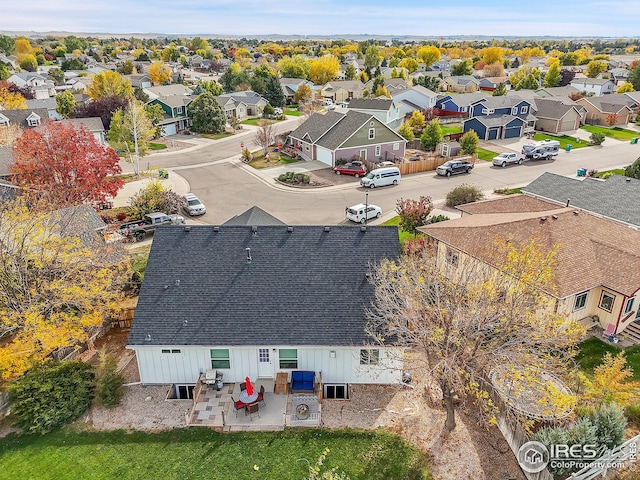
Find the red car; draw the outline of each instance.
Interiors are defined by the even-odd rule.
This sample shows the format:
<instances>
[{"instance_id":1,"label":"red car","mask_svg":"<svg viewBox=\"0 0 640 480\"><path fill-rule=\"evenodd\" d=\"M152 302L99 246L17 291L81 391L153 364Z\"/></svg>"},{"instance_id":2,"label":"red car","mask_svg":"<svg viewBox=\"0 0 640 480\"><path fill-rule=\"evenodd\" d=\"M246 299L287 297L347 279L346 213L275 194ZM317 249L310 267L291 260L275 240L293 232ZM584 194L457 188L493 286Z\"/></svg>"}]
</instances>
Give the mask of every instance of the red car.
<instances>
[{"instance_id":1,"label":"red car","mask_svg":"<svg viewBox=\"0 0 640 480\"><path fill-rule=\"evenodd\" d=\"M367 171L366 168L362 162L355 161L347 164L336 166L333 171L338 175L344 174L347 175L352 175L357 178L366 175Z\"/></svg>"}]
</instances>

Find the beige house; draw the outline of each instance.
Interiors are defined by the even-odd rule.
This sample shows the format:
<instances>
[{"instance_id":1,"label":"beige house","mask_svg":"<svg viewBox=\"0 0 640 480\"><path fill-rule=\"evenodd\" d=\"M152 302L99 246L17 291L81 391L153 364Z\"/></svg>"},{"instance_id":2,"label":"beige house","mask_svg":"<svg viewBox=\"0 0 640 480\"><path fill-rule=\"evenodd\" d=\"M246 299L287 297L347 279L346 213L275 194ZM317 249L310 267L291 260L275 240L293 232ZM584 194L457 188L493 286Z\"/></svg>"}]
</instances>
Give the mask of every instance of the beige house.
<instances>
[{"instance_id":1,"label":"beige house","mask_svg":"<svg viewBox=\"0 0 640 480\"><path fill-rule=\"evenodd\" d=\"M362 98L362 93L365 88L364 84L360 80L348 81L332 81L325 84L322 88L320 93L321 97L331 99L334 103L338 103L349 100L353 98Z\"/></svg>"},{"instance_id":2,"label":"beige house","mask_svg":"<svg viewBox=\"0 0 640 480\"><path fill-rule=\"evenodd\" d=\"M550 249L557 245L558 249L554 271L555 291L548 293L551 308L575 320L597 320L603 329L618 333L628 328L639 332L640 312L640 231L610 220L598 217L571 206L565 207L526 195L517 195L498 199L473 203L458 207L463 213L462 218L421 227L420 231L429 235L437 241L438 254L442 261L457 265L471 260L491 264L488 246L498 237L507 237L512 242L526 244L533 236L544 247Z\"/></svg>"},{"instance_id":3,"label":"beige house","mask_svg":"<svg viewBox=\"0 0 640 480\"><path fill-rule=\"evenodd\" d=\"M441 83L443 90L458 93L471 93L480 90L480 81L474 77L469 75L465 75L463 76L453 76L445 77Z\"/></svg>"},{"instance_id":4,"label":"beige house","mask_svg":"<svg viewBox=\"0 0 640 480\"><path fill-rule=\"evenodd\" d=\"M535 125L535 129L539 131L560 134L577 130L580 126L582 118L578 109L575 105L556 100L546 99L536 99L535 104L537 109L535 113L536 120Z\"/></svg>"},{"instance_id":5,"label":"beige house","mask_svg":"<svg viewBox=\"0 0 640 480\"><path fill-rule=\"evenodd\" d=\"M608 126L608 115L615 114L617 117L614 126L625 126L629 123L632 112L632 110L628 105L620 103L613 103L606 97L586 97L576 100L576 104L580 105L586 108L587 112L586 114L585 123L590 124Z\"/></svg>"}]
</instances>

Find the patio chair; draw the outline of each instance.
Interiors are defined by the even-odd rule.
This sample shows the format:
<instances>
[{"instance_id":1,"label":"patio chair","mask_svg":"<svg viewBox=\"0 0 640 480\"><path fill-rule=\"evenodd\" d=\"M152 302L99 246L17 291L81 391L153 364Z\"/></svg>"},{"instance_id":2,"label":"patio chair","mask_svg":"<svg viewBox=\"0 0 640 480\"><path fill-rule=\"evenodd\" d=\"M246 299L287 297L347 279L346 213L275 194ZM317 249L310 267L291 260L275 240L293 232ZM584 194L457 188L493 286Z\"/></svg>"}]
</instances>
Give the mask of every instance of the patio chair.
<instances>
[{"instance_id":1,"label":"patio chair","mask_svg":"<svg viewBox=\"0 0 640 480\"><path fill-rule=\"evenodd\" d=\"M246 390L246 382L242 382L241 384L240 382L240 390L241 392L245 390Z\"/></svg>"},{"instance_id":2,"label":"patio chair","mask_svg":"<svg viewBox=\"0 0 640 480\"><path fill-rule=\"evenodd\" d=\"M259 407L258 403L253 403L248 405L247 406L247 412L248 412L250 416L250 420L252 421L253 417L254 414L258 415L259 419L260 417L259 411Z\"/></svg>"},{"instance_id":3,"label":"patio chair","mask_svg":"<svg viewBox=\"0 0 640 480\"><path fill-rule=\"evenodd\" d=\"M615 324L609 323L606 329L606 330L603 331L602 336L607 338L612 336L613 334L614 336L615 328Z\"/></svg>"},{"instance_id":4,"label":"patio chair","mask_svg":"<svg viewBox=\"0 0 640 480\"><path fill-rule=\"evenodd\" d=\"M236 419L237 418L238 410L242 410L246 409L246 404L238 400L237 402L232 396L232 402L233 402L236 415Z\"/></svg>"},{"instance_id":5,"label":"patio chair","mask_svg":"<svg viewBox=\"0 0 640 480\"><path fill-rule=\"evenodd\" d=\"M265 390L264 385L261 385L260 389L256 402L262 402L264 407L266 404L264 401L264 396Z\"/></svg>"}]
</instances>

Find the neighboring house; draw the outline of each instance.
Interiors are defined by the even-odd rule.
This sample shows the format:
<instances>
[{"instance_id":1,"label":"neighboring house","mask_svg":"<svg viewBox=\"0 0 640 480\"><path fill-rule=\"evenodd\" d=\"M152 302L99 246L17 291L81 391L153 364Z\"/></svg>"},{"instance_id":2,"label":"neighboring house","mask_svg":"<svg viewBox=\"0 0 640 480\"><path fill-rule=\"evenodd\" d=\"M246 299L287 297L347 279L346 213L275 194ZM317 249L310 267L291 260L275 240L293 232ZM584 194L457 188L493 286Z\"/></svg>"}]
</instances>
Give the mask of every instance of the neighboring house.
<instances>
[{"instance_id":1,"label":"neighboring house","mask_svg":"<svg viewBox=\"0 0 640 480\"><path fill-rule=\"evenodd\" d=\"M477 92L480 88L480 80L471 75L465 75L463 76L449 76L444 78L442 83L444 86L444 90L453 92L458 93L468 93Z\"/></svg>"},{"instance_id":2,"label":"neighboring house","mask_svg":"<svg viewBox=\"0 0 640 480\"><path fill-rule=\"evenodd\" d=\"M16 125L23 129L36 127L49 118L48 110L44 108L37 108L35 109L13 110L0 110L0 127L12 125Z\"/></svg>"},{"instance_id":3,"label":"neighboring house","mask_svg":"<svg viewBox=\"0 0 640 480\"><path fill-rule=\"evenodd\" d=\"M415 110L429 109L435 107L438 94L420 85L417 85L405 90L397 91L391 93L393 99L398 105L401 117L405 117L412 114Z\"/></svg>"},{"instance_id":4,"label":"neighboring house","mask_svg":"<svg viewBox=\"0 0 640 480\"><path fill-rule=\"evenodd\" d=\"M609 101L609 96L605 97L586 97L576 100L576 104L580 105L586 108L587 112L585 120L585 123L593 125L609 125L609 120L611 114L616 114L616 120L614 125L619 126L626 126L629 122L633 110L626 104L622 103L613 103Z\"/></svg>"},{"instance_id":5,"label":"neighboring house","mask_svg":"<svg viewBox=\"0 0 640 480\"><path fill-rule=\"evenodd\" d=\"M48 114L48 118L52 120L59 120L63 118L56 110L57 104L55 97L50 97L45 99L38 99L26 100L27 109L46 109Z\"/></svg>"},{"instance_id":6,"label":"neighboring house","mask_svg":"<svg viewBox=\"0 0 640 480\"><path fill-rule=\"evenodd\" d=\"M308 85L311 89L313 97L314 95L314 84L306 79L292 78L281 78L279 79L287 104L295 103L294 98L297 91L302 85ZM314 100L315 98L310 99Z\"/></svg>"},{"instance_id":7,"label":"neighboring house","mask_svg":"<svg viewBox=\"0 0 640 480\"><path fill-rule=\"evenodd\" d=\"M396 92L400 91L404 91L411 88L411 87L406 81L401 78L389 78L385 79L384 86L391 95ZM365 84L366 88L370 90L373 85L373 80L371 80Z\"/></svg>"},{"instance_id":8,"label":"neighboring house","mask_svg":"<svg viewBox=\"0 0 640 480\"><path fill-rule=\"evenodd\" d=\"M546 172L523 188L522 192L530 196L562 205L570 205L598 215L613 221L619 222L636 229L640 229L640 212L637 201L640 196L640 180L619 175L614 175L606 179L593 178L587 177L581 180Z\"/></svg>"},{"instance_id":9,"label":"neighboring house","mask_svg":"<svg viewBox=\"0 0 640 480\"><path fill-rule=\"evenodd\" d=\"M570 85L562 87L544 87L534 91L539 96L544 98L551 97L557 97L561 98L565 100L570 98L571 95L578 93L581 91Z\"/></svg>"},{"instance_id":10,"label":"neighboring house","mask_svg":"<svg viewBox=\"0 0 640 480\"><path fill-rule=\"evenodd\" d=\"M251 91L241 91L217 96L216 99L224 111L228 119L234 117L240 120L261 115L264 108L269 102L258 93Z\"/></svg>"},{"instance_id":11,"label":"neighboring house","mask_svg":"<svg viewBox=\"0 0 640 480\"><path fill-rule=\"evenodd\" d=\"M350 160L355 158L375 162L379 160L392 160L398 158L404 158L406 143L405 139L371 114L348 110L346 114L333 111L325 113L314 113L302 124L289 134L288 143L294 147L304 159L317 160L334 167L336 160L343 159Z\"/></svg>"},{"instance_id":12,"label":"neighboring house","mask_svg":"<svg viewBox=\"0 0 640 480\"><path fill-rule=\"evenodd\" d=\"M640 232L623 225L591 214L571 206L565 207L524 195L516 195L503 198L468 204L460 207L466 214L461 218L418 228L436 240L438 258L454 267L478 261L492 266L491 249L486 247L497 237L508 238L511 243L517 245L526 244L533 238L548 250L558 247L553 270L555 289L551 292L544 292L549 298L549 309L575 320L596 319L604 330L611 323L615 328L613 333L619 333L640 318Z\"/></svg>"},{"instance_id":13,"label":"neighboring house","mask_svg":"<svg viewBox=\"0 0 640 480\"><path fill-rule=\"evenodd\" d=\"M349 99L358 98L362 98L362 93L365 88L363 83L359 80L355 80L349 81L346 80L342 81L332 81L325 84L320 91L320 95L324 98L330 98L335 103L339 103Z\"/></svg>"},{"instance_id":14,"label":"neighboring house","mask_svg":"<svg viewBox=\"0 0 640 480\"><path fill-rule=\"evenodd\" d=\"M10 171L11 167L15 162L11 146L0 146L0 180L2 180L6 183L11 181L14 176Z\"/></svg>"},{"instance_id":15,"label":"neighboring house","mask_svg":"<svg viewBox=\"0 0 640 480\"><path fill-rule=\"evenodd\" d=\"M287 225L274 216L268 213L259 207L254 206L240 214L231 218L221 225L230 226L268 226Z\"/></svg>"},{"instance_id":16,"label":"neighboring house","mask_svg":"<svg viewBox=\"0 0 640 480\"><path fill-rule=\"evenodd\" d=\"M474 130L482 140L492 140L512 138L519 138L528 133L533 132L536 118L532 115L531 103L516 95L509 96L491 96L477 99L469 105L469 118L463 121L463 132Z\"/></svg>"},{"instance_id":17,"label":"neighboring house","mask_svg":"<svg viewBox=\"0 0 640 480\"><path fill-rule=\"evenodd\" d=\"M402 349L394 347L371 346L372 338L364 331L367 322L365 310L374 299L374 289L368 278L370 264L386 258L396 259L400 252L397 229L393 227L311 226L222 226L167 226L156 231L126 348L135 350L141 384L171 384L194 386L201 373L212 368L223 374L225 382L239 382L245 379L275 379L277 373L298 370L321 372L324 384L399 384L402 376Z\"/></svg>"},{"instance_id":18,"label":"neighboring house","mask_svg":"<svg viewBox=\"0 0 640 480\"><path fill-rule=\"evenodd\" d=\"M36 99L43 99L55 96L55 87L54 83L38 73L34 72L22 72L13 74L6 80L21 88L24 87L30 88L33 92Z\"/></svg>"},{"instance_id":19,"label":"neighboring house","mask_svg":"<svg viewBox=\"0 0 640 480\"><path fill-rule=\"evenodd\" d=\"M581 113L577 106L572 104L566 104L561 101L549 99L540 99L535 101L536 110L535 115L536 119L535 128L538 131L559 134L564 134L573 132L579 128L582 120Z\"/></svg>"},{"instance_id":20,"label":"neighboring house","mask_svg":"<svg viewBox=\"0 0 640 480\"><path fill-rule=\"evenodd\" d=\"M128 75L123 76L128 79L131 83L134 88L140 88L144 89L151 88L153 85L149 76L145 74L132 74Z\"/></svg>"},{"instance_id":21,"label":"neighboring house","mask_svg":"<svg viewBox=\"0 0 640 480\"><path fill-rule=\"evenodd\" d=\"M612 80L597 78L583 78L574 78L569 85L576 88L581 92L593 93L595 96L599 96L612 93L615 91L615 84Z\"/></svg>"},{"instance_id":22,"label":"neighboring house","mask_svg":"<svg viewBox=\"0 0 640 480\"><path fill-rule=\"evenodd\" d=\"M79 127L83 127L93 135L99 145L103 146L107 146L106 138L106 134L102 120L100 117L90 117L86 118L64 119L59 121L66 124L70 124L77 128Z\"/></svg>"},{"instance_id":23,"label":"neighboring house","mask_svg":"<svg viewBox=\"0 0 640 480\"><path fill-rule=\"evenodd\" d=\"M393 99L372 98L364 99L352 99L348 104L348 109L374 115L379 120L393 130L397 130L402 123L404 117L400 113L398 105Z\"/></svg>"},{"instance_id":24,"label":"neighboring house","mask_svg":"<svg viewBox=\"0 0 640 480\"><path fill-rule=\"evenodd\" d=\"M162 108L164 112L164 119L159 124L163 130L163 135L173 135L189 128L190 122L188 115L188 106L195 98L192 94L192 90L184 85L176 84L147 88L142 90L150 97L149 105L159 104Z\"/></svg>"},{"instance_id":25,"label":"neighboring house","mask_svg":"<svg viewBox=\"0 0 640 480\"><path fill-rule=\"evenodd\" d=\"M477 101L482 99L486 99L491 95L486 92L476 92L470 93L452 95L448 94L437 99L435 106L436 108L450 112L469 113L470 111L470 106Z\"/></svg>"},{"instance_id":26,"label":"neighboring house","mask_svg":"<svg viewBox=\"0 0 640 480\"><path fill-rule=\"evenodd\" d=\"M629 73L629 69L617 67L619 68L612 68L607 72L599 75L598 78L603 78L604 75L609 75L611 80L615 83L616 86L620 86L623 83L627 81Z\"/></svg>"},{"instance_id":27,"label":"neighboring house","mask_svg":"<svg viewBox=\"0 0 640 480\"><path fill-rule=\"evenodd\" d=\"M606 97L607 102L614 104L623 104L629 106L634 114L638 113L638 108L640 100L640 92L629 92L620 94L617 93L611 94ZM634 99L634 96L628 94L636 94Z\"/></svg>"},{"instance_id":28,"label":"neighboring house","mask_svg":"<svg viewBox=\"0 0 640 480\"><path fill-rule=\"evenodd\" d=\"M508 77L504 76L505 77L484 77L479 80L479 89L487 91L493 91L497 88L499 84L503 83L507 84Z\"/></svg>"},{"instance_id":29,"label":"neighboring house","mask_svg":"<svg viewBox=\"0 0 640 480\"><path fill-rule=\"evenodd\" d=\"M451 64L449 61L445 60L438 60L426 68L431 71L445 72L449 72L451 69Z\"/></svg>"}]
</instances>

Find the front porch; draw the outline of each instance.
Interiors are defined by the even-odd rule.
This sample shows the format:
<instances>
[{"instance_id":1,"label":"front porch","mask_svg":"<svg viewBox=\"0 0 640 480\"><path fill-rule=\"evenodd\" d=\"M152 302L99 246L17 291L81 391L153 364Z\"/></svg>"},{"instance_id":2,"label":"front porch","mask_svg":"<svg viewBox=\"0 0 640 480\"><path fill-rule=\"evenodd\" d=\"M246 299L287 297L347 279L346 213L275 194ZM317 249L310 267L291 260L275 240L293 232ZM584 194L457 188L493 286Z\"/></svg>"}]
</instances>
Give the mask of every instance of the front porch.
<instances>
[{"instance_id":1,"label":"front porch","mask_svg":"<svg viewBox=\"0 0 640 480\"><path fill-rule=\"evenodd\" d=\"M193 392L193 405L186 416L186 422L188 426L199 426L212 428L219 431L229 432L242 431L278 431L283 430L285 426L299 426L316 427L321 424L321 396L315 395L274 393L275 383L273 379L260 379L254 382L254 388L259 390L262 385L265 389L264 403L259 402L259 416L246 414L244 410L235 411L233 400L238 400L240 393L240 383L224 383L219 391L215 385L206 385L199 380ZM304 419L297 418L296 410L300 404L307 405L308 417Z\"/></svg>"}]
</instances>

